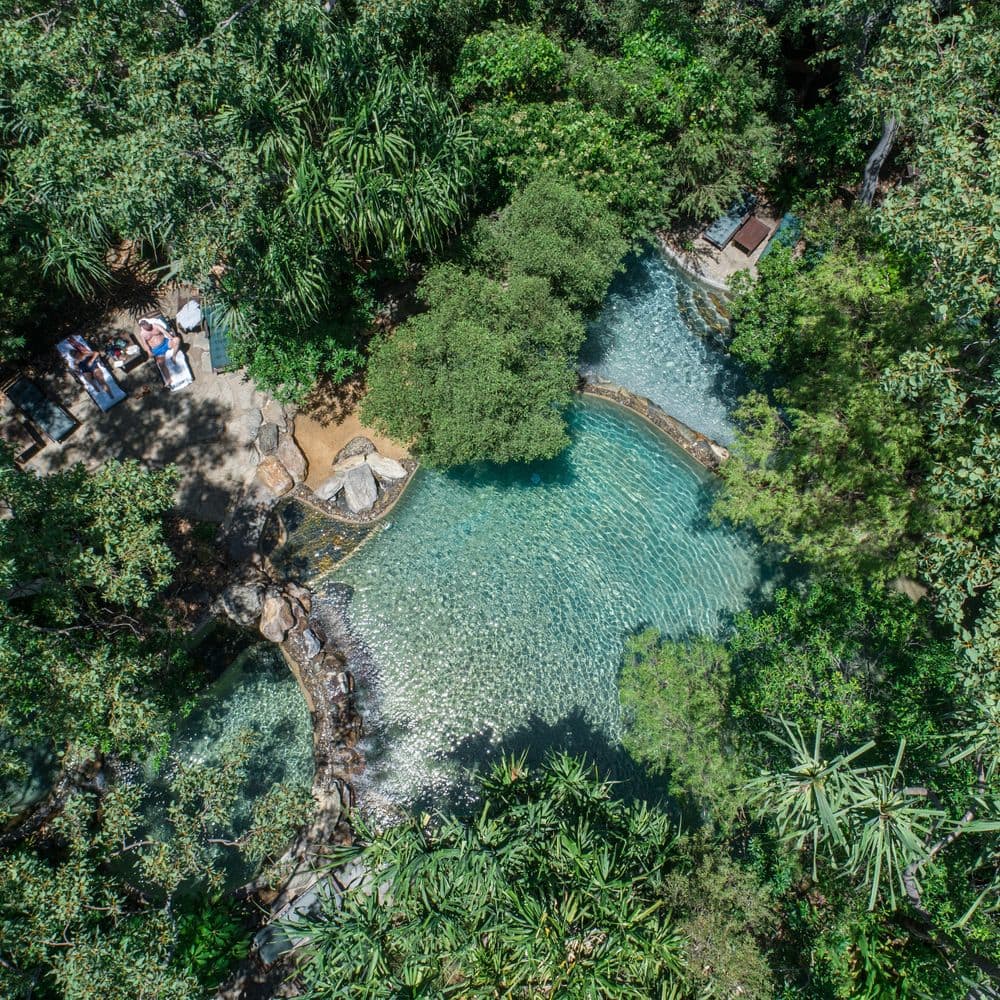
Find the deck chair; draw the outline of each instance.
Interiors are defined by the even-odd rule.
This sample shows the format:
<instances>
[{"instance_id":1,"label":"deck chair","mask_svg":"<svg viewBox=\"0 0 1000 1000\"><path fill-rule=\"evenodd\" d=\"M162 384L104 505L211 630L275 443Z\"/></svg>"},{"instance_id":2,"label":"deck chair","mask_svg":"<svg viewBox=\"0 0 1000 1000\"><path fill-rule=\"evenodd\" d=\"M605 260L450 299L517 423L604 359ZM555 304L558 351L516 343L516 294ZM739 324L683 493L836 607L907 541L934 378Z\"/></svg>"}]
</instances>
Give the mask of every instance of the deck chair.
<instances>
[{"instance_id":1,"label":"deck chair","mask_svg":"<svg viewBox=\"0 0 1000 1000\"><path fill-rule=\"evenodd\" d=\"M213 373L231 371L239 366L232 361L230 354L230 336L228 327L222 320L222 312L217 307L205 306L202 311L209 336L209 349L212 368Z\"/></svg>"},{"instance_id":2,"label":"deck chair","mask_svg":"<svg viewBox=\"0 0 1000 1000\"><path fill-rule=\"evenodd\" d=\"M176 391L190 385L193 381L193 376L185 352L180 346L172 356L168 354L165 364L167 375L164 379L165 384L170 391ZM146 317L150 322L161 327L166 335L170 336L174 335L171 322L162 315ZM160 371L158 363L156 368Z\"/></svg>"},{"instance_id":3,"label":"deck chair","mask_svg":"<svg viewBox=\"0 0 1000 1000\"><path fill-rule=\"evenodd\" d=\"M17 377L2 390L7 397L50 442L57 443L66 438L78 425L78 421L63 407L58 403L46 396L36 384L25 377Z\"/></svg>"},{"instance_id":4,"label":"deck chair","mask_svg":"<svg viewBox=\"0 0 1000 1000\"><path fill-rule=\"evenodd\" d=\"M98 363L95 372L100 374L101 378L92 379L79 369L78 363L74 355L74 350L92 351L90 344L80 335L73 335L58 343L56 348L66 361L71 373L83 386L91 399L104 413L126 398L127 393L121 387L114 378L106 364L102 361ZM102 386L108 387L106 392Z\"/></svg>"}]
</instances>

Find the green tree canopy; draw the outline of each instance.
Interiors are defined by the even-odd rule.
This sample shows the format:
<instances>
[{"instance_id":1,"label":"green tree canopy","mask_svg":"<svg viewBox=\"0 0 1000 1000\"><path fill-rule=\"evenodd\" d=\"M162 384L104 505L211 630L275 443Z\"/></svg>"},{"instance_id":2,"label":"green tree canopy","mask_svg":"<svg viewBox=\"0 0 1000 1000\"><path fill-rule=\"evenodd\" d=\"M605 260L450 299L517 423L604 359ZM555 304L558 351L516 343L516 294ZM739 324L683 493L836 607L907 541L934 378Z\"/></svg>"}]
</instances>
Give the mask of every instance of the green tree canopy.
<instances>
[{"instance_id":1,"label":"green tree canopy","mask_svg":"<svg viewBox=\"0 0 1000 1000\"><path fill-rule=\"evenodd\" d=\"M584 339L583 323L552 295L546 280L515 274L504 284L476 272L466 273L453 265L441 265L429 272L420 289L428 308L374 346L369 369L369 390L363 405L363 416L400 440L413 441L419 455L433 465L446 466L488 460L502 463L555 457L568 443L563 414L576 383L573 361Z\"/></svg>"},{"instance_id":2,"label":"green tree canopy","mask_svg":"<svg viewBox=\"0 0 1000 1000\"><path fill-rule=\"evenodd\" d=\"M620 234L617 219L599 199L551 176L544 176L534 180L515 195L496 220L482 221L475 230L473 256L500 276L523 274L547 279L554 293L575 310L592 313L603 301L612 278L629 246Z\"/></svg>"},{"instance_id":3,"label":"green tree canopy","mask_svg":"<svg viewBox=\"0 0 1000 1000\"><path fill-rule=\"evenodd\" d=\"M302 971L310 998L365 998L453 994L486 999L501 994L644 1000L651 996L746 995L764 999L772 994L771 976L752 939L751 929L767 927L767 914L753 881L680 842L666 814L643 806L627 806L612 797L611 788L580 760L555 755L538 771L528 771L521 760L503 760L482 782L483 802L469 818L415 816L367 840L358 858L369 876L346 890L341 904L328 903L303 929L308 939ZM703 890L724 881L732 878L717 898Z\"/></svg>"},{"instance_id":4,"label":"green tree canopy","mask_svg":"<svg viewBox=\"0 0 1000 1000\"><path fill-rule=\"evenodd\" d=\"M175 472L146 472L134 463L110 462L92 474L81 466L43 477L16 468L8 461L0 470L0 495L10 514L0 524L0 727L25 742L52 743L58 749L86 753L99 749L121 751L147 744L164 726L163 705L182 693L162 698L181 668L169 655L154 602L171 577L174 559L162 536L162 515L173 503Z\"/></svg>"}]
</instances>

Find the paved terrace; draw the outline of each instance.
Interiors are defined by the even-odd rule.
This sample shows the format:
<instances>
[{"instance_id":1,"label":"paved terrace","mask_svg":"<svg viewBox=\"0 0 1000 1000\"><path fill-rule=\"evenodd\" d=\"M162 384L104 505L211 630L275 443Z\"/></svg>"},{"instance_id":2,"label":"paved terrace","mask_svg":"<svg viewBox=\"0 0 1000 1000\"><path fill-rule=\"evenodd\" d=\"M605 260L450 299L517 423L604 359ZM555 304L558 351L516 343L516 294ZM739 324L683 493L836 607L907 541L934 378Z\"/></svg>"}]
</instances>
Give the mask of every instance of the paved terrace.
<instances>
[{"instance_id":1,"label":"paved terrace","mask_svg":"<svg viewBox=\"0 0 1000 1000\"><path fill-rule=\"evenodd\" d=\"M109 458L134 458L155 469L175 464L182 476L178 491L178 506L186 515L219 523L258 461L253 444L265 410L267 419L284 427L285 413L267 395L260 392L241 372L212 373L206 334L185 335L182 340L195 382L172 393L165 388L154 362L147 359L127 373L115 368L112 372L129 397L107 412L101 412L54 352L50 369L30 376L80 422L76 429L60 444L47 443L26 465L43 475L82 462L93 469ZM115 334L126 337L137 330L137 319L125 311L111 314L84 334L91 342Z\"/></svg>"}]
</instances>

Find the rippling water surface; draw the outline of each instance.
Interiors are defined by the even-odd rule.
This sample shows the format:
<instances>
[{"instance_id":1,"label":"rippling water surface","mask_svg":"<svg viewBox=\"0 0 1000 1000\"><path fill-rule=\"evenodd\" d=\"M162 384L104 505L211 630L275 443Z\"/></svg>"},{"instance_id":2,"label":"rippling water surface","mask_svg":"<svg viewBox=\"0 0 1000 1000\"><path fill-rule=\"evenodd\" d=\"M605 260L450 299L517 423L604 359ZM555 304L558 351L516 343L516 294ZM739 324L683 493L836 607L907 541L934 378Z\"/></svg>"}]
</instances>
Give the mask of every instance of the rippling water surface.
<instances>
[{"instance_id":1,"label":"rippling water surface","mask_svg":"<svg viewBox=\"0 0 1000 1000\"><path fill-rule=\"evenodd\" d=\"M735 430L728 414L741 390L739 372L711 342L712 327L724 328L725 323L708 293L685 277L653 248L630 259L625 273L617 277L596 320L590 324L588 338L580 358L582 368L654 401L672 416L725 445L731 443Z\"/></svg>"},{"instance_id":2,"label":"rippling water surface","mask_svg":"<svg viewBox=\"0 0 1000 1000\"><path fill-rule=\"evenodd\" d=\"M368 795L405 803L462 786L465 767L480 763L502 743L516 748L534 743L569 742L577 749L616 741L621 723L616 677L625 637L650 624L673 636L718 630L759 583L759 566L752 544L727 529L712 527L705 518L713 487L707 474L643 420L608 402L584 398L570 410L572 446L560 459L527 467L492 468L445 474L421 470L382 530L333 571L324 568L324 522L313 515L299 520L288 541L323 608L341 607L358 642L355 654L368 694L366 722L373 734L368 748Z\"/></svg>"}]
</instances>

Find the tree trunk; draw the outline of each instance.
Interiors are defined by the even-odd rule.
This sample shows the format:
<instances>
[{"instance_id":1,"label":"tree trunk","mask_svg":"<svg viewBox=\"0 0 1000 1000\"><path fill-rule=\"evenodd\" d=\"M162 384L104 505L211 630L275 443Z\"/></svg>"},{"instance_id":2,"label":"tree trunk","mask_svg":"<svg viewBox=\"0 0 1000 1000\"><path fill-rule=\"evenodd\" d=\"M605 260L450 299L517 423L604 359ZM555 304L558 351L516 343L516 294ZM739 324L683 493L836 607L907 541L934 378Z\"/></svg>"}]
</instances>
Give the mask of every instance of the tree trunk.
<instances>
[{"instance_id":1,"label":"tree trunk","mask_svg":"<svg viewBox=\"0 0 1000 1000\"><path fill-rule=\"evenodd\" d=\"M881 138L869 157L864 169L862 181L857 200L861 204L869 207L872 203L877 186L880 172L892 149L898 128L898 122L894 115L890 114L884 119Z\"/></svg>"}]
</instances>

